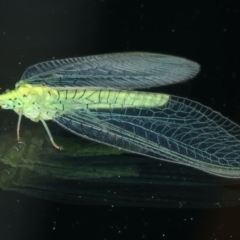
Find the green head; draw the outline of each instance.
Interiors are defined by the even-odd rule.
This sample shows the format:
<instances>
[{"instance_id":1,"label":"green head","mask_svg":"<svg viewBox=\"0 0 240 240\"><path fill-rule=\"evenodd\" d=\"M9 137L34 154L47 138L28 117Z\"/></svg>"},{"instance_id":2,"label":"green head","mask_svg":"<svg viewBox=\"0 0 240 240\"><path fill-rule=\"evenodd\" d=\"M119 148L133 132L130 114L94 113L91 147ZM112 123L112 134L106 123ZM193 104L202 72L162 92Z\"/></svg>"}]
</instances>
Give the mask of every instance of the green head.
<instances>
[{"instance_id":1,"label":"green head","mask_svg":"<svg viewBox=\"0 0 240 240\"><path fill-rule=\"evenodd\" d=\"M15 92L15 90L12 91L8 90L6 92L0 95L0 107L3 109L15 109L16 107L16 105L20 105L20 102L18 101L17 100Z\"/></svg>"}]
</instances>

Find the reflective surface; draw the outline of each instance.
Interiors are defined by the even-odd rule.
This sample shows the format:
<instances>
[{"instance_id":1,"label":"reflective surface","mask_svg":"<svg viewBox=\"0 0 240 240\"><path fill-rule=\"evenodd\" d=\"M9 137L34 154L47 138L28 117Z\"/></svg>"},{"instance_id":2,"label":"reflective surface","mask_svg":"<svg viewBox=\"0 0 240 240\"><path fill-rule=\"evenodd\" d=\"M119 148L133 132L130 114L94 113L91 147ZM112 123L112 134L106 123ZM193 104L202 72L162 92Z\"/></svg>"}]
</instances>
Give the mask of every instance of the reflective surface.
<instances>
[{"instance_id":1,"label":"reflective surface","mask_svg":"<svg viewBox=\"0 0 240 240\"><path fill-rule=\"evenodd\" d=\"M167 208L215 208L239 205L240 192L237 188L240 181L221 178L187 167L141 156L123 153L122 151L103 145L84 140L69 134L61 137L62 130L53 124L52 128L59 142L67 146L66 150L60 151L52 147L42 130L42 126L33 123L31 127L22 127L23 137L21 142L15 142L15 129L1 131L0 138L0 152L1 156L0 175L0 185L2 189L19 192L39 198L62 202L84 205L99 205L160 207Z\"/></svg>"}]
</instances>

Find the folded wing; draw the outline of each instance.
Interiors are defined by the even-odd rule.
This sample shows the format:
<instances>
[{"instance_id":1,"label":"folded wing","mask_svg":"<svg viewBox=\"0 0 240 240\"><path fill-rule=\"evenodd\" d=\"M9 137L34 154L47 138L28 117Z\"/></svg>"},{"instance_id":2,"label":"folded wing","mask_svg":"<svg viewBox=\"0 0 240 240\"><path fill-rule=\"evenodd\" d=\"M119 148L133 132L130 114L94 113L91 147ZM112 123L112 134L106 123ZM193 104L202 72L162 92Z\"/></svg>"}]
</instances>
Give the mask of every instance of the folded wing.
<instances>
[{"instance_id":1,"label":"folded wing","mask_svg":"<svg viewBox=\"0 0 240 240\"><path fill-rule=\"evenodd\" d=\"M163 160L191 166L217 175L228 177L240 177L240 127L212 110L198 103L179 97L171 96L167 104L161 107L147 108L140 107L132 108L114 108L114 105L108 109L95 109L81 110L61 116L57 116L53 120L68 130L80 136L99 142L132 152Z\"/></svg>"}]
</instances>

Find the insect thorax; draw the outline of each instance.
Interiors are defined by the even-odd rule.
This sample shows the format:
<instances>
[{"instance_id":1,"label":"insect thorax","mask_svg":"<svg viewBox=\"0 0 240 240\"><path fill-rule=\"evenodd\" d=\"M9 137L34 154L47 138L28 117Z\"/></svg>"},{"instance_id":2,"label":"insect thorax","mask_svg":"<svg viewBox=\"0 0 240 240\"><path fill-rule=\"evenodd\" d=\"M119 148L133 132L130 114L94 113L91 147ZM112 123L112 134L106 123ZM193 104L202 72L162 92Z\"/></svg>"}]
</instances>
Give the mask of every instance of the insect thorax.
<instances>
[{"instance_id":1,"label":"insect thorax","mask_svg":"<svg viewBox=\"0 0 240 240\"><path fill-rule=\"evenodd\" d=\"M60 109L59 104L57 101L58 95L57 91L53 89L47 87L41 86L35 86L28 84L23 84L19 86L14 90L8 91L0 96L0 104L3 109L10 109L14 110L18 114L22 114L34 121L39 121L39 119L48 120L52 119Z\"/></svg>"}]
</instances>

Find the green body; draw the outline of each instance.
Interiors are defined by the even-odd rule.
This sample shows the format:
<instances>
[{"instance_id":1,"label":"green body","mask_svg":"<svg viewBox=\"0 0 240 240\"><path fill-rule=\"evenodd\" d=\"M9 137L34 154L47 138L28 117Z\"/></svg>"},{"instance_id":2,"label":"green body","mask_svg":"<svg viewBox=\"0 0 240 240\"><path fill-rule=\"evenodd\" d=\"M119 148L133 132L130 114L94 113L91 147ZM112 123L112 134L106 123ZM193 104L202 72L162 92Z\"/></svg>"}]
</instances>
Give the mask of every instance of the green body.
<instances>
[{"instance_id":1,"label":"green body","mask_svg":"<svg viewBox=\"0 0 240 240\"><path fill-rule=\"evenodd\" d=\"M25 84L23 80L16 85L16 89L12 90L0 95L0 104L3 109L12 109L17 113L25 116L33 121L38 122L40 119L45 120L51 120L56 116L65 114L79 110L95 109L126 108L145 107L147 108L164 106L169 101L169 95L134 91L126 91L113 89L83 88L74 88L68 87L68 89L59 87L57 88L53 88L41 86L36 86L29 84Z\"/></svg>"}]
</instances>

